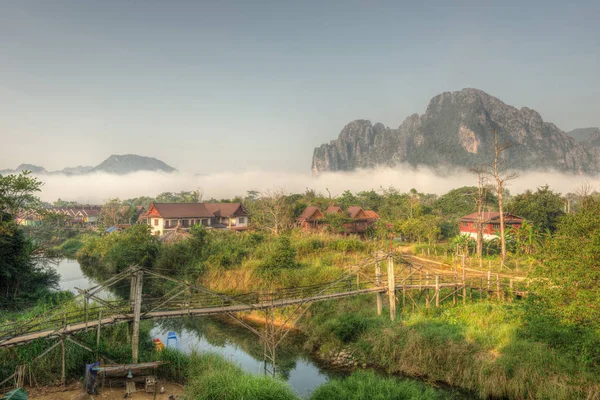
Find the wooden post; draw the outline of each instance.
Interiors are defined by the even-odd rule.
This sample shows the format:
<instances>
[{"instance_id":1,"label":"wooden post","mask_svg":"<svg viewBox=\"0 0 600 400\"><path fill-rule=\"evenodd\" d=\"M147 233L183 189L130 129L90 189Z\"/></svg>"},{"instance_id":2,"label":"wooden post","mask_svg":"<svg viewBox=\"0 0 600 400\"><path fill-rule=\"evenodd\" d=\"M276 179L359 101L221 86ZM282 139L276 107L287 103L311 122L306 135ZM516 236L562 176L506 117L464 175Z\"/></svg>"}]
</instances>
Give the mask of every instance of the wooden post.
<instances>
[{"instance_id":1,"label":"wooden post","mask_svg":"<svg viewBox=\"0 0 600 400\"><path fill-rule=\"evenodd\" d=\"M376 260L375 268L376 268L375 278L376 286L380 287L381 285L381 267L379 261L380 260ZM381 292L377 292L376 294L377 308L377 314L379 317L382 313L383 300L383 296Z\"/></svg>"},{"instance_id":2,"label":"wooden post","mask_svg":"<svg viewBox=\"0 0 600 400\"><path fill-rule=\"evenodd\" d=\"M491 272L492 271L488 270L487 277L487 288L488 292L490 290L491 278Z\"/></svg>"},{"instance_id":3,"label":"wooden post","mask_svg":"<svg viewBox=\"0 0 600 400\"><path fill-rule=\"evenodd\" d=\"M137 271L135 296L134 313L133 327L132 336L132 363L138 363L139 341L139 329L141 313L142 292L143 278L143 271Z\"/></svg>"},{"instance_id":4,"label":"wooden post","mask_svg":"<svg viewBox=\"0 0 600 400\"><path fill-rule=\"evenodd\" d=\"M65 341L64 332L61 338L62 359L61 381L63 388L66 384L66 352Z\"/></svg>"},{"instance_id":5,"label":"wooden post","mask_svg":"<svg viewBox=\"0 0 600 400\"><path fill-rule=\"evenodd\" d=\"M440 292L439 279L439 275L436 275L435 280L435 284L436 286L435 291L436 303L436 307L439 307L440 301Z\"/></svg>"},{"instance_id":6,"label":"wooden post","mask_svg":"<svg viewBox=\"0 0 600 400\"><path fill-rule=\"evenodd\" d=\"M396 314L395 290L394 264L392 256L390 255L388 258L388 292L390 312L390 318L392 321L395 320Z\"/></svg>"},{"instance_id":7,"label":"wooden post","mask_svg":"<svg viewBox=\"0 0 600 400\"><path fill-rule=\"evenodd\" d=\"M101 332L102 311L102 310L100 310L99 313L97 329L96 342L96 348L99 353L100 334Z\"/></svg>"},{"instance_id":8,"label":"wooden post","mask_svg":"<svg viewBox=\"0 0 600 400\"><path fill-rule=\"evenodd\" d=\"M457 301L457 294L458 286L457 288L458 278L458 274L459 273L455 272L454 277L454 283L452 297L453 295L453 305L456 305ZM464 258L463 259L464 261Z\"/></svg>"},{"instance_id":9,"label":"wooden post","mask_svg":"<svg viewBox=\"0 0 600 400\"><path fill-rule=\"evenodd\" d=\"M137 276L135 272L134 272L131 279L130 286L130 311L134 311L134 307L136 295L136 280Z\"/></svg>"},{"instance_id":10,"label":"wooden post","mask_svg":"<svg viewBox=\"0 0 600 400\"><path fill-rule=\"evenodd\" d=\"M501 297L501 295L500 288L501 290L499 274L496 274L497 284L496 282L497 293L497 297L499 301Z\"/></svg>"},{"instance_id":11,"label":"wooden post","mask_svg":"<svg viewBox=\"0 0 600 400\"><path fill-rule=\"evenodd\" d=\"M480 279L480 287L479 292L480 296L480 300L482 299L483 285L483 276L481 276Z\"/></svg>"},{"instance_id":12,"label":"wooden post","mask_svg":"<svg viewBox=\"0 0 600 400\"><path fill-rule=\"evenodd\" d=\"M463 304L466 304L466 297L467 295L466 290L467 292L466 285L466 271L464 267L464 257L463 259L463 263L462 278L463 292L462 290L463 296Z\"/></svg>"},{"instance_id":13,"label":"wooden post","mask_svg":"<svg viewBox=\"0 0 600 400\"><path fill-rule=\"evenodd\" d=\"M426 287L425 291L426 295L425 297L426 303L426 308L430 308L430 304L429 285L430 283L429 278L429 274L430 273L426 272Z\"/></svg>"},{"instance_id":14,"label":"wooden post","mask_svg":"<svg viewBox=\"0 0 600 400\"><path fill-rule=\"evenodd\" d=\"M88 330L88 307L89 299L88 294L86 289L84 294L85 298L84 308L85 318L85 332L89 331Z\"/></svg>"}]
</instances>

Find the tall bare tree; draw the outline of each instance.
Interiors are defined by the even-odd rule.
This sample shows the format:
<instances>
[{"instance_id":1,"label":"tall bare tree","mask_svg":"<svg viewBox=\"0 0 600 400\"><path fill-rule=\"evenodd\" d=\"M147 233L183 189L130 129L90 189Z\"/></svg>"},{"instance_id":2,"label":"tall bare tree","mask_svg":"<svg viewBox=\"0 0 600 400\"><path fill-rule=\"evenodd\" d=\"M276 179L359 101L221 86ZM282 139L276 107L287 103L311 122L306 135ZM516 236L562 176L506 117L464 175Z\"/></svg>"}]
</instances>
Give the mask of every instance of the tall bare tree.
<instances>
[{"instance_id":1,"label":"tall bare tree","mask_svg":"<svg viewBox=\"0 0 600 400\"><path fill-rule=\"evenodd\" d=\"M500 216L500 229L501 251L501 261L503 266L506 258L506 244L504 218L503 199L504 189L506 182L515 179L519 176L518 172L510 170L507 166L503 153L514 145L509 142L500 143L499 138L498 131L494 129L494 150L493 161L489 167L487 172L495 181L498 200L498 208Z\"/></svg>"},{"instance_id":2,"label":"tall bare tree","mask_svg":"<svg viewBox=\"0 0 600 400\"><path fill-rule=\"evenodd\" d=\"M476 204L477 204L477 216L476 227L477 231L476 246L476 253L479 259L483 258L482 257L483 249L483 210L485 199L485 170L482 168L473 168L471 171L477 174L478 182L478 188Z\"/></svg>"},{"instance_id":3,"label":"tall bare tree","mask_svg":"<svg viewBox=\"0 0 600 400\"><path fill-rule=\"evenodd\" d=\"M276 188L266 191L256 200L252 206L252 221L260 228L268 230L277 235L292 226L292 220L291 209L287 201L287 196L284 188Z\"/></svg>"}]
</instances>

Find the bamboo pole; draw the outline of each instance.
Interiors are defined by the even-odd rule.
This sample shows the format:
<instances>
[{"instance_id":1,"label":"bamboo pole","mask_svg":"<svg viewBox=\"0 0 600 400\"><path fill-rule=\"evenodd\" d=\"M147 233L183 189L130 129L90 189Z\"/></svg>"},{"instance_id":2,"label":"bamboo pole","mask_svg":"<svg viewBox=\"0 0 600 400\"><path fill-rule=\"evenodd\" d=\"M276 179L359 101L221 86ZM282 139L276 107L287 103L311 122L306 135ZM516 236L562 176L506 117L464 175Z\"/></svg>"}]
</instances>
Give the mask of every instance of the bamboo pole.
<instances>
[{"instance_id":1,"label":"bamboo pole","mask_svg":"<svg viewBox=\"0 0 600 400\"><path fill-rule=\"evenodd\" d=\"M102 311L102 310L100 310L99 313L97 329L96 342L96 348L99 353L100 336L101 332Z\"/></svg>"},{"instance_id":2,"label":"bamboo pole","mask_svg":"<svg viewBox=\"0 0 600 400\"><path fill-rule=\"evenodd\" d=\"M142 292L143 278L143 271L140 270L137 272L136 283L134 313L133 325L132 338L132 363L138 363L139 345L139 329L141 313Z\"/></svg>"},{"instance_id":3,"label":"bamboo pole","mask_svg":"<svg viewBox=\"0 0 600 400\"><path fill-rule=\"evenodd\" d=\"M463 305L466 304L466 299L467 295L466 290L467 292L466 283L466 271L464 267L464 259L463 257L463 262L462 279L463 291L462 289L463 297Z\"/></svg>"},{"instance_id":4,"label":"bamboo pole","mask_svg":"<svg viewBox=\"0 0 600 400\"><path fill-rule=\"evenodd\" d=\"M483 287L483 276L481 276L480 279L480 289L479 287L480 300L482 299Z\"/></svg>"},{"instance_id":5,"label":"bamboo pole","mask_svg":"<svg viewBox=\"0 0 600 400\"><path fill-rule=\"evenodd\" d=\"M379 261L380 260L376 260L375 265L375 276L376 286L380 287L381 285L381 267ZM383 301L383 296L381 292L377 292L376 294L377 308L377 314L379 317L382 313Z\"/></svg>"},{"instance_id":6,"label":"bamboo pole","mask_svg":"<svg viewBox=\"0 0 600 400\"><path fill-rule=\"evenodd\" d=\"M496 274L497 283L496 281L497 297L499 301L501 298L501 292L500 281L499 274Z\"/></svg>"},{"instance_id":7,"label":"bamboo pole","mask_svg":"<svg viewBox=\"0 0 600 400\"><path fill-rule=\"evenodd\" d=\"M436 275L435 280L435 284L436 286L435 291L436 303L436 307L439 307L440 301L440 292L439 279L439 275Z\"/></svg>"},{"instance_id":8,"label":"bamboo pole","mask_svg":"<svg viewBox=\"0 0 600 400\"><path fill-rule=\"evenodd\" d=\"M390 319L394 322L396 315L395 289L394 266L393 259L391 255L388 258L388 292L390 312Z\"/></svg>"},{"instance_id":9,"label":"bamboo pole","mask_svg":"<svg viewBox=\"0 0 600 400\"><path fill-rule=\"evenodd\" d=\"M61 380L61 385L64 387L66 384L66 353L65 340L64 336L65 335L61 336L61 341L62 359Z\"/></svg>"},{"instance_id":10,"label":"bamboo pole","mask_svg":"<svg viewBox=\"0 0 600 400\"><path fill-rule=\"evenodd\" d=\"M85 332L89 331L88 330L88 308L89 298L87 294L87 290L86 290L84 295L85 297L84 309L85 315Z\"/></svg>"},{"instance_id":11,"label":"bamboo pole","mask_svg":"<svg viewBox=\"0 0 600 400\"><path fill-rule=\"evenodd\" d=\"M429 279L429 274L430 273L426 272L426 286L425 290L426 296L425 295L426 304L426 308L430 308L430 296L429 289L428 287L430 282Z\"/></svg>"}]
</instances>

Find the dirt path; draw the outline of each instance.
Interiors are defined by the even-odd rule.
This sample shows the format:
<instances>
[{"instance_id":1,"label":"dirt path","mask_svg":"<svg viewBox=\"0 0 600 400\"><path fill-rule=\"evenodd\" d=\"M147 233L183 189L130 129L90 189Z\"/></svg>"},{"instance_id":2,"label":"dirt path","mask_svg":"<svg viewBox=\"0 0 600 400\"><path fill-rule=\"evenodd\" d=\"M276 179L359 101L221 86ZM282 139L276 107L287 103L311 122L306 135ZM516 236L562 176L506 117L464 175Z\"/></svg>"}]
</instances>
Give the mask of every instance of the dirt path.
<instances>
[{"instance_id":1,"label":"dirt path","mask_svg":"<svg viewBox=\"0 0 600 400\"><path fill-rule=\"evenodd\" d=\"M401 249L403 256L410 259L417 260L425 265L429 268L441 273L447 272L451 265L444 263L413 255L403 249ZM523 281L527 278L523 276L504 274L505 273L493 273L494 276L498 275L501 279L502 278L512 279L516 281ZM480 276L488 272L472 268L465 267L465 270L468 276ZM457 267L457 269L462 271L462 267Z\"/></svg>"},{"instance_id":2,"label":"dirt path","mask_svg":"<svg viewBox=\"0 0 600 400\"><path fill-rule=\"evenodd\" d=\"M124 398L125 388L100 388L98 395L89 395L84 393L80 383L75 383L64 388L58 387L47 387L30 389L26 388L30 399L38 400L101 400L121 400ZM173 395L177 399L181 398L184 390L182 386L171 383L158 383L165 388L164 394L157 393L156 400L169 400L169 396ZM135 400L153 400L153 394L142 392L133 393L129 398ZM138 384L138 389L141 387Z\"/></svg>"}]
</instances>

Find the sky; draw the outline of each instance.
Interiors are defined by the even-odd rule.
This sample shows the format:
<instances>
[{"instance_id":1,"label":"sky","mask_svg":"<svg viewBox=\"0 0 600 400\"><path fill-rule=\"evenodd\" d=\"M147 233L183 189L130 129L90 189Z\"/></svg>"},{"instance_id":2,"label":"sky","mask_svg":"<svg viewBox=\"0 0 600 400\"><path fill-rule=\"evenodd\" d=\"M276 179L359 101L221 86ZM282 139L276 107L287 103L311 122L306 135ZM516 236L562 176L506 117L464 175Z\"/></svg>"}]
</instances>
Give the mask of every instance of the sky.
<instances>
[{"instance_id":1,"label":"sky","mask_svg":"<svg viewBox=\"0 0 600 400\"><path fill-rule=\"evenodd\" d=\"M28 162L53 170L75 165L97 165L111 154L137 154L156 157L183 172L205 174L251 170L309 172L314 147L336 138L343 126L355 119L370 119L395 128L410 114L423 113L430 99L440 93L470 87L481 89L516 107L528 106L564 130L600 125L600 1L425 1L176 1L46 1L0 1L0 170Z\"/></svg>"}]
</instances>

